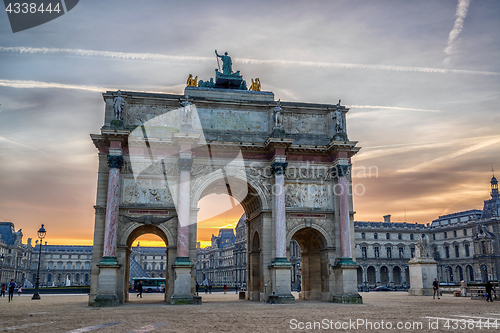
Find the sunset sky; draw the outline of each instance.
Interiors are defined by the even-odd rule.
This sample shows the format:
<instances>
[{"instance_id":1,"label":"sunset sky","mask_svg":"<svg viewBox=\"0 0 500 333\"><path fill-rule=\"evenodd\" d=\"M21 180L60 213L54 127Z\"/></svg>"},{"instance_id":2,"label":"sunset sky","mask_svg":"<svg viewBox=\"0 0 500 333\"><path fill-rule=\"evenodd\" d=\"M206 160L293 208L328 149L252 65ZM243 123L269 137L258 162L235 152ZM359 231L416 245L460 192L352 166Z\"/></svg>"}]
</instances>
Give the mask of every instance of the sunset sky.
<instances>
[{"instance_id":1,"label":"sunset sky","mask_svg":"<svg viewBox=\"0 0 500 333\"><path fill-rule=\"evenodd\" d=\"M104 117L104 104L101 93L107 90L143 91L182 94L188 74L198 75L200 79L212 77L217 64L213 49L227 51L233 60L233 70L240 70L246 81L259 76L263 90L274 92L276 100L336 104L339 99L350 109L347 119L348 136L363 148L354 159L354 185L359 192L354 199L355 219L359 221L381 221L384 214L392 214L394 221L429 223L440 215L473 208L482 209L483 200L488 199L492 165L500 171L500 117L500 2L495 0L349 1L176 1L86 0L59 18L37 27L13 34L5 11L0 17L0 221L11 221L27 237L36 238L36 230L45 223L48 244L92 244L97 172L97 152L88 134L99 133ZM200 240L207 241L220 227L236 222L243 210L234 209L200 225ZM210 215L209 208L223 199L213 196L200 201L200 221ZM361 171L372 169L370 178Z\"/></svg>"}]
</instances>

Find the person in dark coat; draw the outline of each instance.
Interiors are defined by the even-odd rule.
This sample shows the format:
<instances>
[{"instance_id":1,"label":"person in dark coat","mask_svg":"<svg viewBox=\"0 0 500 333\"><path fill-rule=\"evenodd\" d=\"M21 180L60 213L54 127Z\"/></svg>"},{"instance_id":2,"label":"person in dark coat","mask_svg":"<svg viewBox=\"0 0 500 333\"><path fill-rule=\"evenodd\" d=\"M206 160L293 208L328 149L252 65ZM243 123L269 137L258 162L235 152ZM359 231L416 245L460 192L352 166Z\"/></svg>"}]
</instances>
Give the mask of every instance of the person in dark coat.
<instances>
[{"instance_id":1,"label":"person in dark coat","mask_svg":"<svg viewBox=\"0 0 500 333\"><path fill-rule=\"evenodd\" d=\"M11 302L13 300L13 296L16 285L13 279L12 278L10 284L9 282L8 293L8 302Z\"/></svg>"},{"instance_id":2,"label":"person in dark coat","mask_svg":"<svg viewBox=\"0 0 500 333\"><path fill-rule=\"evenodd\" d=\"M209 287L209 292L211 295L212 291L212 286L210 283L208 289Z\"/></svg>"},{"instance_id":3,"label":"person in dark coat","mask_svg":"<svg viewBox=\"0 0 500 333\"><path fill-rule=\"evenodd\" d=\"M433 291L434 289L433 296L433 300L435 297L437 293L438 299L440 299L439 294L439 283L436 277L435 279L432 285L433 285Z\"/></svg>"},{"instance_id":4,"label":"person in dark coat","mask_svg":"<svg viewBox=\"0 0 500 333\"><path fill-rule=\"evenodd\" d=\"M140 281L137 287L138 292L137 297L141 296L139 297L142 298L143 286L142 281Z\"/></svg>"},{"instance_id":5,"label":"person in dark coat","mask_svg":"<svg viewBox=\"0 0 500 333\"><path fill-rule=\"evenodd\" d=\"M196 294L198 297L199 291L199 285L197 281L196 286Z\"/></svg>"},{"instance_id":6,"label":"person in dark coat","mask_svg":"<svg viewBox=\"0 0 500 333\"><path fill-rule=\"evenodd\" d=\"M488 281L486 285L486 289L487 297L486 301L490 301L493 302L492 295L492 293L494 289L492 284L491 281Z\"/></svg>"}]
</instances>

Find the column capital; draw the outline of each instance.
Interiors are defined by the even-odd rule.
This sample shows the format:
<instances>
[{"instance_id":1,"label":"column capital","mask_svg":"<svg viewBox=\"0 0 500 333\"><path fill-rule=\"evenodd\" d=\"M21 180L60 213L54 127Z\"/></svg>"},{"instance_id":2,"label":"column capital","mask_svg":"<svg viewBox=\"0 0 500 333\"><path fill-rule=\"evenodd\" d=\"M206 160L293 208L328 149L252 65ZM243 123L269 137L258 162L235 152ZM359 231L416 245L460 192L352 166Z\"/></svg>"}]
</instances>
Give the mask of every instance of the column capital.
<instances>
[{"instance_id":1,"label":"column capital","mask_svg":"<svg viewBox=\"0 0 500 333\"><path fill-rule=\"evenodd\" d=\"M273 174L282 175L284 174L288 165L288 162L275 162L271 164L271 171Z\"/></svg>"},{"instance_id":2,"label":"column capital","mask_svg":"<svg viewBox=\"0 0 500 333\"><path fill-rule=\"evenodd\" d=\"M108 155L107 157L108 167L111 168L115 168L120 169L122 166L124 161L123 156L119 155Z\"/></svg>"},{"instance_id":3,"label":"column capital","mask_svg":"<svg viewBox=\"0 0 500 333\"><path fill-rule=\"evenodd\" d=\"M335 178L336 177L347 177L351 170L351 165L347 165L339 164L332 168L332 172Z\"/></svg>"},{"instance_id":4,"label":"column capital","mask_svg":"<svg viewBox=\"0 0 500 333\"><path fill-rule=\"evenodd\" d=\"M179 168L182 171L190 171L193 163L193 159L191 158L179 158L178 162Z\"/></svg>"}]
</instances>

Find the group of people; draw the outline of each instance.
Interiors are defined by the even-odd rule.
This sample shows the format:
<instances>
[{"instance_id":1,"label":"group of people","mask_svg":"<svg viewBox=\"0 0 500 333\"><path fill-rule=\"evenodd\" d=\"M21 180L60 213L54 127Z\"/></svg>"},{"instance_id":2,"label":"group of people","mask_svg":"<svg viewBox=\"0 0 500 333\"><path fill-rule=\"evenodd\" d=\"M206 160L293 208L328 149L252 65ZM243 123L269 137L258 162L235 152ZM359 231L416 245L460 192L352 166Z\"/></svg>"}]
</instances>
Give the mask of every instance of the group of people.
<instances>
[{"instance_id":1,"label":"group of people","mask_svg":"<svg viewBox=\"0 0 500 333\"><path fill-rule=\"evenodd\" d=\"M486 294L485 296L487 301L493 302L493 298L492 297L495 290L491 281L487 281L485 288L486 292ZM439 283L437 279L436 277L433 283L433 300L437 294L439 300L440 298L439 287Z\"/></svg>"},{"instance_id":2,"label":"group of people","mask_svg":"<svg viewBox=\"0 0 500 333\"><path fill-rule=\"evenodd\" d=\"M16 288L16 284L12 278L7 287L5 283L1 285L1 289L0 294L1 297L5 297L5 294L8 289L8 302L11 302L13 299L14 292ZM18 295L21 295L22 291L22 287L20 286L19 285L18 291Z\"/></svg>"}]
</instances>

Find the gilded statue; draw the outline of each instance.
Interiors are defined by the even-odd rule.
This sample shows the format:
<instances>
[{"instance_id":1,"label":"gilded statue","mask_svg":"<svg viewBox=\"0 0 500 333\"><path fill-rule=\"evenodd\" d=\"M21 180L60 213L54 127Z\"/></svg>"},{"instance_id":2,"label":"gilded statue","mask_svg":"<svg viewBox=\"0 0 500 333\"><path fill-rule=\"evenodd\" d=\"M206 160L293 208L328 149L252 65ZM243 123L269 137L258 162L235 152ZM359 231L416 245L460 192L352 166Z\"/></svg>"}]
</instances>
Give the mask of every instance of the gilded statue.
<instances>
[{"instance_id":1,"label":"gilded statue","mask_svg":"<svg viewBox=\"0 0 500 333\"><path fill-rule=\"evenodd\" d=\"M197 75L194 79L192 75L193 74L189 74L189 76L187 80L187 86L190 87L197 87L198 85L197 80L198 82Z\"/></svg>"},{"instance_id":2,"label":"gilded statue","mask_svg":"<svg viewBox=\"0 0 500 333\"><path fill-rule=\"evenodd\" d=\"M261 91L261 83L259 78L256 78L254 82L254 79L250 79L252 80L252 83L249 89L249 90L256 91Z\"/></svg>"}]
</instances>

